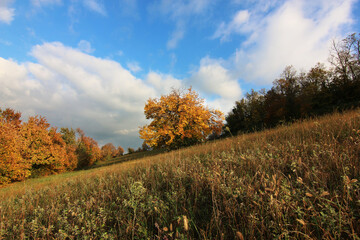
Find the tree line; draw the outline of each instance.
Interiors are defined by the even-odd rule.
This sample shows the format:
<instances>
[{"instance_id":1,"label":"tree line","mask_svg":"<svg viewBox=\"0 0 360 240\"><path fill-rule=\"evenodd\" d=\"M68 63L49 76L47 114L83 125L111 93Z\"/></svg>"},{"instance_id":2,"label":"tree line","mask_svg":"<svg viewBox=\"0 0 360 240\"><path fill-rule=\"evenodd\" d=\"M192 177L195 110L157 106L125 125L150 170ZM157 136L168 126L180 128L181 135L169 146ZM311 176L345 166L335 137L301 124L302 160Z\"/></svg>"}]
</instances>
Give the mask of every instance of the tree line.
<instances>
[{"instance_id":1,"label":"tree line","mask_svg":"<svg viewBox=\"0 0 360 240\"><path fill-rule=\"evenodd\" d=\"M209 109L195 91L190 88L186 91L174 89L170 94L148 100L144 108L145 117L152 120L150 124L141 127L139 133L145 144L152 148L161 148L174 149L195 144L214 139L242 133L256 131L301 119L330 113L336 110L340 111L359 106L360 100L360 40L359 35L353 34L339 42L333 41L329 59L331 66L327 68L324 64L318 63L307 72L298 73L294 67L287 66L279 78L274 81L271 89L267 91L264 89L247 93L245 98L239 100L225 118L226 123L223 127L223 115L220 111Z\"/></svg>"},{"instance_id":2,"label":"tree line","mask_svg":"<svg viewBox=\"0 0 360 240\"><path fill-rule=\"evenodd\" d=\"M259 91L252 91L246 94L246 97L236 102L231 112L226 115L226 124L224 129L228 130L225 135L235 134L260 130L273 127L281 124L304 118L321 115L335 111L341 111L351 108L358 107L360 102L360 35L352 34L339 42L333 41L329 56L330 67L325 67L324 64L318 63L307 72L302 72L298 73L295 68L291 66L287 66L284 70L279 79L275 80L271 89L267 91L263 89Z\"/></svg>"},{"instance_id":3,"label":"tree line","mask_svg":"<svg viewBox=\"0 0 360 240\"><path fill-rule=\"evenodd\" d=\"M43 176L92 166L96 161L103 160L121 155L125 152L121 147L115 148L113 144L109 143L105 145L100 149L97 142L92 138L85 135L84 131L79 128L75 130L67 128L61 128L59 132L56 127L51 127L46 118L37 116L29 117L27 122L21 121L21 112L16 112L12 109L8 108L4 110L0 109L0 185L3 184L16 181L21 181L32 176Z\"/></svg>"}]
</instances>

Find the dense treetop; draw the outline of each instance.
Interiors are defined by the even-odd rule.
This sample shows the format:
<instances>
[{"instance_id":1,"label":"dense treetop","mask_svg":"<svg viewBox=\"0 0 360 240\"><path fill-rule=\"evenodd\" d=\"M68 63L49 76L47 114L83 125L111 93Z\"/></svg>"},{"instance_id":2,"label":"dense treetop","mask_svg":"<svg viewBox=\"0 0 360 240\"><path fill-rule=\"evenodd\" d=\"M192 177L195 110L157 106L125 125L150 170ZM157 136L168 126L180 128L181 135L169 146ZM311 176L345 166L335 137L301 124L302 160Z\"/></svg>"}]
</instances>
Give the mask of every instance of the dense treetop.
<instances>
[{"instance_id":1,"label":"dense treetop","mask_svg":"<svg viewBox=\"0 0 360 240\"><path fill-rule=\"evenodd\" d=\"M331 50L330 59L331 67L326 68L324 64L319 63L312 68L307 72L302 72L298 73L294 67L290 66L286 67L280 77L273 82L273 86L270 90L252 91L246 95L246 97L236 102L234 107L226 117L227 126L233 134L244 132L259 130L264 128L273 127L279 124L302 118L329 113L335 110L341 110L360 106L360 35L352 34L340 42L334 42Z\"/></svg>"},{"instance_id":2,"label":"dense treetop","mask_svg":"<svg viewBox=\"0 0 360 240\"><path fill-rule=\"evenodd\" d=\"M189 88L187 91L173 90L170 94L161 96L159 99L149 99L144 108L144 112L147 119L152 119L151 123L142 127L139 132L141 138L145 140L145 143L151 147L164 147L175 148L189 145L203 141L212 133L220 134L223 124L223 114L218 110L214 110L210 109L204 105L204 100L200 98L196 92Z\"/></svg>"}]
</instances>

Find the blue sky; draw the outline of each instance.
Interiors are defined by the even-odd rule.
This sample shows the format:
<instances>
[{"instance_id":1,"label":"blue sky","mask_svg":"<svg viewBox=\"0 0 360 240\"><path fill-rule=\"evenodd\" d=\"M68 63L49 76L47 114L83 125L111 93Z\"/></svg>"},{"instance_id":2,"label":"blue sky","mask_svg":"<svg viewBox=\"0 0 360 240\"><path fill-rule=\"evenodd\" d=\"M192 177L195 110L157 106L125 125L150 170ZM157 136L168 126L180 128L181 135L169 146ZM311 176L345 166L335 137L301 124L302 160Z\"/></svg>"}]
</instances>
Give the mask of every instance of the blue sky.
<instances>
[{"instance_id":1,"label":"blue sky","mask_svg":"<svg viewBox=\"0 0 360 240\"><path fill-rule=\"evenodd\" d=\"M359 0L227 0L71 0L0 0L0 108L10 107L22 112L25 120L28 116L39 114L46 117L53 126L80 127L90 136L96 139L100 145L110 142L125 147L139 147L142 141L138 136L138 127L147 123L143 113L143 108L147 99L167 94L173 88L186 88L192 86L210 107L217 108L226 113L230 111L235 101L240 99L251 89L269 88L287 65L293 65L296 69L305 71L319 62L327 63L331 41L335 39L341 39L354 32L359 32Z\"/></svg>"}]
</instances>

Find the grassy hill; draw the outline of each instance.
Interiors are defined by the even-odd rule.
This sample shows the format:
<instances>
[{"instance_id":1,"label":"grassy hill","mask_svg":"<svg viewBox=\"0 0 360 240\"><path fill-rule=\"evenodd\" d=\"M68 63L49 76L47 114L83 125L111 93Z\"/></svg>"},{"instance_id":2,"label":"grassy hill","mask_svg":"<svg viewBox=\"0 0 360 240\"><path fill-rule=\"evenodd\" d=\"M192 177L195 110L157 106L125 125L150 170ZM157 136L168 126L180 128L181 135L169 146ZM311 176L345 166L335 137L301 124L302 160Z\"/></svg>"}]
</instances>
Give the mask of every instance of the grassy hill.
<instances>
[{"instance_id":1,"label":"grassy hill","mask_svg":"<svg viewBox=\"0 0 360 240\"><path fill-rule=\"evenodd\" d=\"M87 170L25 181L0 189L0 239L28 238L33 239L214 239L304 239L312 238L337 239L360 239L360 111L356 110L342 114L338 113L320 118L257 133L249 134L170 152Z\"/></svg>"}]
</instances>

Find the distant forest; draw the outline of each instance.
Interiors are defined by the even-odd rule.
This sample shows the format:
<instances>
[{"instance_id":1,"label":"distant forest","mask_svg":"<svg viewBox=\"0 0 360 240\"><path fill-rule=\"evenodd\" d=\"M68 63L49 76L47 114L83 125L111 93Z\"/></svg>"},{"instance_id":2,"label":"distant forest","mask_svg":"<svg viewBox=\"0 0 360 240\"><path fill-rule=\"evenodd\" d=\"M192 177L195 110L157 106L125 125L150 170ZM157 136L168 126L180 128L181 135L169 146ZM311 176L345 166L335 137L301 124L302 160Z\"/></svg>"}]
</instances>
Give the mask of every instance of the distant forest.
<instances>
[{"instance_id":1,"label":"distant forest","mask_svg":"<svg viewBox=\"0 0 360 240\"><path fill-rule=\"evenodd\" d=\"M295 68L291 66L287 66L284 70L279 79L275 80L271 89L267 91L263 90L247 93L245 98L236 102L234 107L230 113L226 116L225 136L248 132L256 131L301 119L321 115L335 111L341 111L359 106L360 100L360 35L355 33L338 42L333 40L329 58L330 67L326 68L324 64L318 63L307 72L302 72L298 73Z\"/></svg>"}]
</instances>

